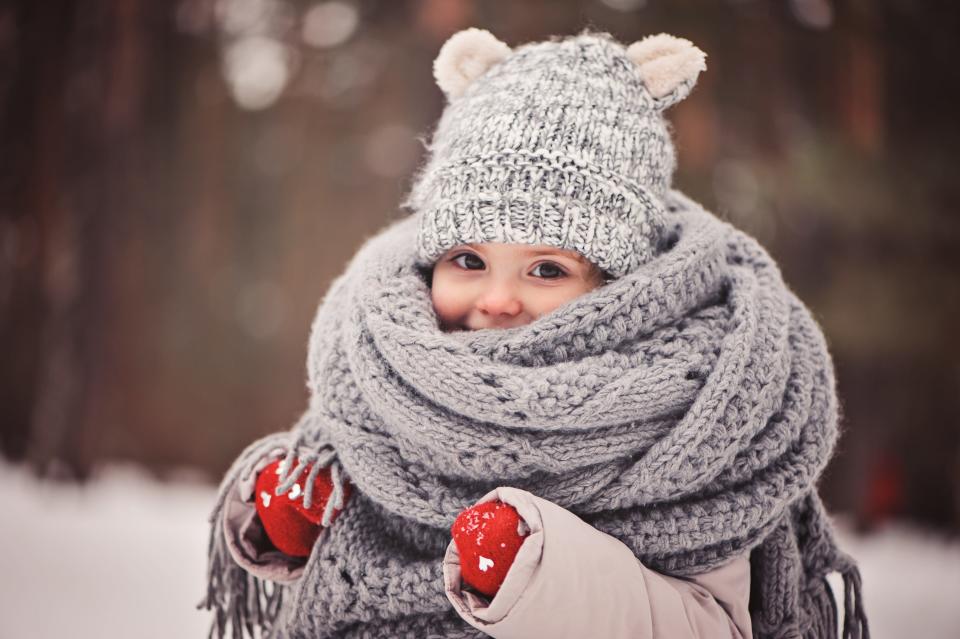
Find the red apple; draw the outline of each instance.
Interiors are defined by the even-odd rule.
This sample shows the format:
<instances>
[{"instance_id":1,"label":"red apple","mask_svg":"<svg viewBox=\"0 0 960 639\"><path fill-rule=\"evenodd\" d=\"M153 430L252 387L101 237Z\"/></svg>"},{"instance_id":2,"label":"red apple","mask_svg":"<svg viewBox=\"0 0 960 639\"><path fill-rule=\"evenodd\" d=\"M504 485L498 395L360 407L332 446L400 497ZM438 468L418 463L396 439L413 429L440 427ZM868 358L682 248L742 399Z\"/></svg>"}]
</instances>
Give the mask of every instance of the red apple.
<instances>
[{"instance_id":1,"label":"red apple","mask_svg":"<svg viewBox=\"0 0 960 639\"><path fill-rule=\"evenodd\" d=\"M278 470L282 460L278 459L262 470L257 478L254 495L257 512L268 538L282 552L290 556L308 557L322 529L321 524L322 516L333 489L330 468L326 467L318 472L314 485L310 509L304 507L303 493L309 467L302 474L297 482L282 496L275 493L279 480ZM350 485L344 481L344 504L350 494ZM335 509L331 521L341 512Z\"/></svg>"},{"instance_id":2,"label":"red apple","mask_svg":"<svg viewBox=\"0 0 960 639\"><path fill-rule=\"evenodd\" d=\"M479 504L461 512L450 530L460 556L462 581L476 590L491 597L495 596L503 582L519 549L529 532L524 523L522 534L520 528L522 520L514 507L499 500Z\"/></svg>"}]
</instances>

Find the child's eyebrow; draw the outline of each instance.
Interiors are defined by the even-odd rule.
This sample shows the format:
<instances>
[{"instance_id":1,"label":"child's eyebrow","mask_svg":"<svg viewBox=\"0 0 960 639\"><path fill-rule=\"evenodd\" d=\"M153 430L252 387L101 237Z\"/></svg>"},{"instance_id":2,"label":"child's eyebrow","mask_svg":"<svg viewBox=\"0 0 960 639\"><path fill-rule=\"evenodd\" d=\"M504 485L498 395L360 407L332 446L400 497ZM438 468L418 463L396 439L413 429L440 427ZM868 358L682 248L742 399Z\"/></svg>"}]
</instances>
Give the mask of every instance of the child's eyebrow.
<instances>
[{"instance_id":1,"label":"child's eyebrow","mask_svg":"<svg viewBox=\"0 0 960 639\"><path fill-rule=\"evenodd\" d=\"M545 255L543 254L558 255L572 258L576 255L569 253L554 249L528 249L524 252L529 255Z\"/></svg>"},{"instance_id":2,"label":"child's eyebrow","mask_svg":"<svg viewBox=\"0 0 960 639\"><path fill-rule=\"evenodd\" d=\"M585 262L587 259L576 251L565 251L560 249L550 248L536 249L538 248L530 248L523 251L525 255L533 256L540 255L553 255L570 258L580 262ZM473 244L466 244L466 246L473 248L478 248Z\"/></svg>"},{"instance_id":3,"label":"child's eyebrow","mask_svg":"<svg viewBox=\"0 0 960 639\"><path fill-rule=\"evenodd\" d=\"M581 264L588 265L588 261L581 253L574 251L564 251L557 249L530 249L525 251L527 255L531 256L546 255L550 255L572 259Z\"/></svg>"}]
</instances>

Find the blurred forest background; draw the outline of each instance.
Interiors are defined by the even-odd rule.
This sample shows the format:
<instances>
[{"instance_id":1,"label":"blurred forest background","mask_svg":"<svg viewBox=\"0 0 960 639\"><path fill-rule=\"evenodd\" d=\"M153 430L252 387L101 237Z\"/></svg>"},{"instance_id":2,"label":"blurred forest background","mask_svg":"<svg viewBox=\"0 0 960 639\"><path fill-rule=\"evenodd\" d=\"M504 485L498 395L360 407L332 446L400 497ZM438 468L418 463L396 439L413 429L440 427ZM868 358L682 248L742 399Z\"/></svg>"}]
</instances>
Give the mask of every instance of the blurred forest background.
<instances>
[{"instance_id":1,"label":"blurred forest background","mask_svg":"<svg viewBox=\"0 0 960 639\"><path fill-rule=\"evenodd\" d=\"M306 404L305 361L309 322L328 285L365 238L394 217L424 150L417 137L429 134L444 104L432 76L432 60L447 37L467 26L485 27L511 46L593 26L627 43L661 30L690 39L708 53L708 69L689 98L670 111L681 162L675 185L759 239L780 262L786 280L821 321L837 364L845 433L821 486L829 507L851 514L864 530L894 516L960 532L960 179L957 173L960 4L906 1L751 0L331 0L18 0L0 4L0 451L47 477L84 480L103 463L132 459L164 477L193 468L214 483L245 444L264 434L289 428Z\"/></svg>"}]
</instances>

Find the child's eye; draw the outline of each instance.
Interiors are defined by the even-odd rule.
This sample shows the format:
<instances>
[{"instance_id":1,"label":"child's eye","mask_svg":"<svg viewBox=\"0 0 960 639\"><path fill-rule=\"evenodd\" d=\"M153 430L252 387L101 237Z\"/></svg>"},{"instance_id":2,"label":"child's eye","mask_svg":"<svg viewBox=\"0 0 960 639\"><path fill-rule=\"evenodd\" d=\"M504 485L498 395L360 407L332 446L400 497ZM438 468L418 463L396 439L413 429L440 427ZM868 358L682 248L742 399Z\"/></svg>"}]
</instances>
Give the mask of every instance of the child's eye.
<instances>
[{"instance_id":1,"label":"child's eye","mask_svg":"<svg viewBox=\"0 0 960 639\"><path fill-rule=\"evenodd\" d=\"M462 268L469 270L479 270L483 268L484 264L482 260L477 256L471 253L461 253L451 259L451 260ZM471 268L470 263L474 264ZM461 262L461 258L465 259Z\"/></svg>"},{"instance_id":2,"label":"child's eye","mask_svg":"<svg viewBox=\"0 0 960 639\"><path fill-rule=\"evenodd\" d=\"M543 262L536 265L532 273L536 274L537 269L542 269L539 275L536 276L546 279L558 279L566 276L566 272L556 264L552 262Z\"/></svg>"}]
</instances>

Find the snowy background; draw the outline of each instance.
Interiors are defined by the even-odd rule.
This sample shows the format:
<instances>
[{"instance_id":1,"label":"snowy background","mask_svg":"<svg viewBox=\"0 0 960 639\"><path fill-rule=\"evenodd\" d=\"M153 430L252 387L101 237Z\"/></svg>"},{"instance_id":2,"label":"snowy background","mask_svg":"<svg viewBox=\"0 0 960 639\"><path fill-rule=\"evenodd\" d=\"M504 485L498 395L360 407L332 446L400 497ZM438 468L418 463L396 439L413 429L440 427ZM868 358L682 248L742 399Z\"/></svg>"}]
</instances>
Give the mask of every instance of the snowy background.
<instances>
[{"instance_id":1,"label":"snowy background","mask_svg":"<svg viewBox=\"0 0 960 639\"><path fill-rule=\"evenodd\" d=\"M133 467L112 467L84 487L39 482L17 467L0 465L0 480L5 488L0 496L2 565L0 572L0 639L15 639L135 637L139 639L207 636L209 612L195 610L204 590L208 515L215 494L210 486L188 478L161 485ZM889 525L869 536L855 536L838 518L844 548L860 561L865 587L865 602L874 639L897 639L916 636L925 639L955 639L960 636L960 543L904 524Z\"/></svg>"}]
</instances>

